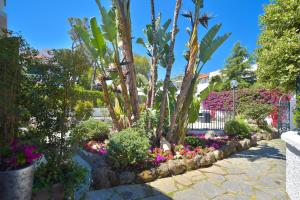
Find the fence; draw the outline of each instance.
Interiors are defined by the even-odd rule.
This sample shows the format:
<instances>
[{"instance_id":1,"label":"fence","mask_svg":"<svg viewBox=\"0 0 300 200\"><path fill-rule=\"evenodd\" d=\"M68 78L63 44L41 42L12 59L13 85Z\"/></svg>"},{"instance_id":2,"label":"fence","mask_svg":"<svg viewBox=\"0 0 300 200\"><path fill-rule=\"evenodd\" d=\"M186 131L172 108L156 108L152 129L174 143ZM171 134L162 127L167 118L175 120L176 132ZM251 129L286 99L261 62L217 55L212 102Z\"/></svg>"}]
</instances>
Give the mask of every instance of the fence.
<instances>
[{"instance_id":1,"label":"fence","mask_svg":"<svg viewBox=\"0 0 300 200\"><path fill-rule=\"evenodd\" d=\"M208 130L223 130L226 122L232 119L233 119L234 116L233 111L215 110L200 110L198 120L194 123L188 125L188 129L195 130L199 130L203 129Z\"/></svg>"}]
</instances>

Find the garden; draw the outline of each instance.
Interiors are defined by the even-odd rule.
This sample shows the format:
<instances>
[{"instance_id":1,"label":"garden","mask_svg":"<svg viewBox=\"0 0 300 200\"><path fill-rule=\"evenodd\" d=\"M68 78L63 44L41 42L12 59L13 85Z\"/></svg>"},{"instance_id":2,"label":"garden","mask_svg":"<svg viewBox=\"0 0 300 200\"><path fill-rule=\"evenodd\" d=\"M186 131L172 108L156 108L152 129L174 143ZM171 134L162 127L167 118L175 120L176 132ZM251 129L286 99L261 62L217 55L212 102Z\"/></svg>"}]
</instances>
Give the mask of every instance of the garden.
<instances>
[{"instance_id":1,"label":"garden","mask_svg":"<svg viewBox=\"0 0 300 200\"><path fill-rule=\"evenodd\" d=\"M214 163L236 153L257 145L257 141L278 138L278 121L282 120L282 116L278 116L280 99L290 100L294 87L290 87L300 69L291 64L291 76L277 85L273 81L268 84L270 75L262 68L270 65L263 63L264 49L258 50L258 61L261 65L257 73L250 72L251 57L239 42L235 45L220 76L210 80L209 86L197 95L197 85L203 68L222 44L230 37L231 33L220 34L221 24L210 25L211 16L207 13L201 13L205 4L202 0L192 0L193 11L183 12L182 7L182 0L176 0L173 19L162 21L162 13L155 13L154 0L151 1L151 17L144 29L144 37L134 38L132 32L130 0L111 0L111 8L105 8L100 0L96 0L95 5L99 10L101 18L69 18L70 29L69 33L72 40L71 48L49 50L46 56L42 56L39 51L31 47L21 35L7 30L0 38L0 86L1 90L0 103L0 196L5 199L81 199L87 191L113 187L119 185L150 182L160 178L182 174L188 171L210 166ZM178 28L179 16L191 25L186 29L188 37L184 55L186 62L180 88L176 88L171 77L175 59L174 50ZM234 113L234 117L226 121L223 131L211 130L189 130L188 125L198 120L200 108L211 110L228 110ZM133 53L132 42L142 45L147 56L143 56ZM93 114L95 108L103 108L108 116L97 120ZM237 80L240 84L233 100L230 80ZM158 66L167 71L162 80L158 80ZM299 109L295 109L295 121L299 121ZM262 16L262 22L267 26L269 22ZM264 46L264 35L259 42Z\"/></svg>"}]
</instances>

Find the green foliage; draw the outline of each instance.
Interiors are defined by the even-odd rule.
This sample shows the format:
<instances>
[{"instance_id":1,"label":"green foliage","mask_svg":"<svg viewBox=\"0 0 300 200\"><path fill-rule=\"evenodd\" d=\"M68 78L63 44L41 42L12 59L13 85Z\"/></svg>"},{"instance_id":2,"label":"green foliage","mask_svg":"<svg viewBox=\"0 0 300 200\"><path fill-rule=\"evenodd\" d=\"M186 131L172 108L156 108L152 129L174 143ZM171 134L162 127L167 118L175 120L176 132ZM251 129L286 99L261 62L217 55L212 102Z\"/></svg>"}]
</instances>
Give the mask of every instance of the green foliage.
<instances>
[{"instance_id":1,"label":"green foliage","mask_svg":"<svg viewBox=\"0 0 300 200\"><path fill-rule=\"evenodd\" d=\"M36 51L30 47L27 43L21 36L17 35L17 36L10 32L7 34L0 35L0 89L1 93L0 98L0 146L9 142L10 140L18 135L18 127L22 116L25 109L22 104L22 95L23 83L25 78L23 72L26 67L32 62L32 57L36 55Z\"/></svg>"},{"instance_id":2,"label":"green foliage","mask_svg":"<svg viewBox=\"0 0 300 200\"><path fill-rule=\"evenodd\" d=\"M200 52L199 57L200 61L204 64L211 59L211 57L216 50L226 41L231 34L232 33L227 33L221 36L216 37L216 36L219 31L221 27L221 24L216 24L205 34L200 43ZM201 68L197 70L199 73L202 68Z\"/></svg>"},{"instance_id":3,"label":"green foliage","mask_svg":"<svg viewBox=\"0 0 300 200\"><path fill-rule=\"evenodd\" d=\"M72 130L72 134L71 136L73 143L77 143L81 144L90 140L93 140L102 141L109 138L108 137L110 132L109 125L104 122L102 122L91 118L86 121L84 121L79 124Z\"/></svg>"},{"instance_id":4,"label":"green foliage","mask_svg":"<svg viewBox=\"0 0 300 200\"><path fill-rule=\"evenodd\" d=\"M294 109L294 122L296 126L296 128L300 129L300 95L297 96L295 111Z\"/></svg>"},{"instance_id":5,"label":"green foliage","mask_svg":"<svg viewBox=\"0 0 300 200\"><path fill-rule=\"evenodd\" d=\"M86 120L92 116L93 108L93 104L91 102L87 101L77 101L74 109L75 115L76 120L79 121Z\"/></svg>"},{"instance_id":6,"label":"green foliage","mask_svg":"<svg viewBox=\"0 0 300 200\"><path fill-rule=\"evenodd\" d=\"M234 120L226 121L224 130L227 135L232 136L237 136L239 138L245 138L249 137L250 133L250 130L248 125L245 121L244 119L236 119Z\"/></svg>"},{"instance_id":7,"label":"green foliage","mask_svg":"<svg viewBox=\"0 0 300 200\"><path fill-rule=\"evenodd\" d=\"M238 105L238 112L242 115L247 119L251 119L255 121L256 121L257 125L260 127L264 126L265 123L264 122L265 118L272 112L273 108L273 106L268 104L259 103L251 102L240 102Z\"/></svg>"},{"instance_id":8,"label":"green foliage","mask_svg":"<svg viewBox=\"0 0 300 200\"><path fill-rule=\"evenodd\" d=\"M63 185L64 187L64 194L65 198L70 198L70 197L74 198L74 189L75 191L77 186L78 186L85 181L87 170L79 165L72 161L68 162L66 162L60 165L53 165L53 163L42 164L38 166L34 174L33 193L35 193L43 189L48 189L51 195L51 189L53 185L59 183Z\"/></svg>"},{"instance_id":9,"label":"green foliage","mask_svg":"<svg viewBox=\"0 0 300 200\"><path fill-rule=\"evenodd\" d=\"M111 137L107 147L109 159L112 161L114 167L117 168L124 168L128 166L129 165L134 165L144 161L148 158L147 150L148 151L150 146L148 138L146 137L136 129L125 129L115 134Z\"/></svg>"},{"instance_id":10,"label":"green foliage","mask_svg":"<svg viewBox=\"0 0 300 200\"><path fill-rule=\"evenodd\" d=\"M142 112L141 112L139 120L134 124L134 128L138 129L139 132L142 133L151 141L154 139L155 135L156 124L158 123L158 118L156 110L147 109ZM149 123L153 124L151 128L149 128Z\"/></svg>"},{"instance_id":11,"label":"green foliage","mask_svg":"<svg viewBox=\"0 0 300 200\"><path fill-rule=\"evenodd\" d=\"M100 106L98 107L104 106L103 97L103 93L99 91L93 90L87 90L81 87L75 87L73 91L73 98L77 100L88 101L93 102L93 106Z\"/></svg>"},{"instance_id":12,"label":"green foliage","mask_svg":"<svg viewBox=\"0 0 300 200\"><path fill-rule=\"evenodd\" d=\"M199 115L200 105L200 100L198 98L194 97L194 99L193 99L188 112L189 119L189 123L193 123L197 121Z\"/></svg>"},{"instance_id":13,"label":"green foliage","mask_svg":"<svg viewBox=\"0 0 300 200\"><path fill-rule=\"evenodd\" d=\"M252 60L250 56L245 47L241 46L240 42L237 42L234 46L232 50L231 55L227 58L225 67L221 70L222 75L225 79L223 85L223 90L229 90L230 88L230 81L233 80L237 80L239 83L239 88L247 88L251 86L256 80L256 76L255 76L254 72L251 71L251 62Z\"/></svg>"},{"instance_id":14,"label":"green foliage","mask_svg":"<svg viewBox=\"0 0 300 200\"><path fill-rule=\"evenodd\" d=\"M188 146L189 145L194 148L199 147L204 147L205 145L205 141L200 139L200 138L193 136L188 136L186 137L185 138L185 142Z\"/></svg>"},{"instance_id":15,"label":"green foliage","mask_svg":"<svg viewBox=\"0 0 300 200\"><path fill-rule=\"evenodd\" d=\"M300 34L299 30L300 24L300 8L298 0L275 0L264 8L264 14L260 18L260 22L262 29L262 31L258 41L259 49L257 49L257 58L258 68L257 72L259 80L268 86L274 88L279 86L286 91L295 91L295 81L300 72L300 59L299 55L300 49Z\"/></svg>"},{"instance_id":16,"label":"green foliage","mask_svg":"<svg viewBox=\"0 0 300 200\"><path fill-rule=\"evenodd\" d=\"M169 42L171 38L171 32L167 30L171 22L171 20L170 19L165 22L165 23L161 25L161 15L159 15L156 19L155 27L156 31L155 33L156 41L157 54L155 55L158 60L160 65L165 68L167 65L169 58L169 51L170 45L169 47ZM153 55L152 54L152 50L154 45L153 38L154 38L152 26L151 24L148 24L144 30L144 34L147 40L147 42L145 42L143 38L138 38L136 42L141 45L145 48L147 49L147 55L151 57L155 56Z\"/></svg>"},{"instance_id":17,"label":"green foliage","mask_svg":"<svg viewBox=\"0 0 300 200\"><path fill-rule=\"evenodd\" d=\"M36 122L35 121L36 128L33 129L30 135L33 139L38 141L38 146L44 154L47 162L60 164L71 159L72 152L70 146L70 141L66 136L68 131L74 126L76 121L71 119L74 114L74 108L77 100L74 96L76 83L80 73L86 66L86 58L79 52L65 49L64 49L50 51L51 57L47 62L36 62L35 65L28 67L26 89L24 89L23 100L23 104L28 111L31 117L35 118Z\"/></svg>"}]
</instances>

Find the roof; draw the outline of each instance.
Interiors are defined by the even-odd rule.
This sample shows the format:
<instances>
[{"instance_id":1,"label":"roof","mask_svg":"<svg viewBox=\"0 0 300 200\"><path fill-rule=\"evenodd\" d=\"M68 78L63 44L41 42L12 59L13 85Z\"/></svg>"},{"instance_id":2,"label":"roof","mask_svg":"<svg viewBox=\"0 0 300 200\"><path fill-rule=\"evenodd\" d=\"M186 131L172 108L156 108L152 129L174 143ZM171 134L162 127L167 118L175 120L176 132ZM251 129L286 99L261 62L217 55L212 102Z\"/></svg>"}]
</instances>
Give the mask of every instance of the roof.
<instances>
[{"instance_id":1,"label":"roof","mask_svg":"<svg viewBox=\"0 0 300 200\"><path fill-rule=\"evenodd\" d=\"M198 78L199 79L204 79L209 77L209 74L200 74Z\"/></svg>"}]
</instances>

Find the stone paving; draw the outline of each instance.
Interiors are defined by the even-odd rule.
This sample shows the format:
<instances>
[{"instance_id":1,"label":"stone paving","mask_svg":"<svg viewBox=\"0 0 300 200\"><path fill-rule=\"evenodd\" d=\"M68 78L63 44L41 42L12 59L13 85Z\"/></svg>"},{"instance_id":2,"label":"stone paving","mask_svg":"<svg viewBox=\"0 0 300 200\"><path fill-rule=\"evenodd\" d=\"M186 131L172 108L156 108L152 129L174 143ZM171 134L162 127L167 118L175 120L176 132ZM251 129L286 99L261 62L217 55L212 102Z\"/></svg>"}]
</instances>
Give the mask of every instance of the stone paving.
<instances>
[{"instance_id":1,"label":"stone paving","mask_svg":"<svg viewBox=\"0 0 300 200\"><path fill-rule=\"evenodd\" d=\"M271 141L263 141L259 142L258 146L250 148L249 150L237 153L229 158L217 162L208 168L204 168L188 172L184 174L157 180L146 184L124 185L108 189L105 189L89 192L86 197L87 200L104 200L108 199L115 200L132 200L136 199L155 200L173 199L176 200L248 200L282 200L289 199L285 191L285 144L281 139L276 139Z\"/></svg>"}]
</instances>

